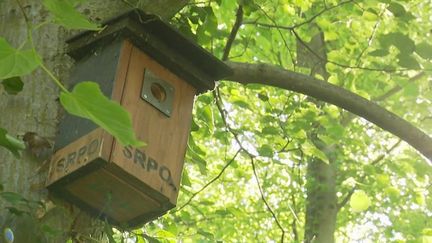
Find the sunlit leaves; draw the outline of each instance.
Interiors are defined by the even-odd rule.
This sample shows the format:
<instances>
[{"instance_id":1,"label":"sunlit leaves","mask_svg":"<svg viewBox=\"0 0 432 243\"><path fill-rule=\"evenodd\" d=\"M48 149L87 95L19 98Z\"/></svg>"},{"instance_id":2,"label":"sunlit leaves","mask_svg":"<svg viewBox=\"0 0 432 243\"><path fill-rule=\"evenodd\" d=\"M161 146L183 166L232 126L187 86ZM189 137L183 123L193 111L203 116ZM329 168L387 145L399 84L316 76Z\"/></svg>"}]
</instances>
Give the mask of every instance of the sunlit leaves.
<instances>
[{"instance_id":1,"label":"sunlit leaves","mask_svg":"<svg viewBox=\"0 0 432 243\"><path fill-rule=\"evenodd\" d=\"M69 29L79 29L96 30L100 29L97 24L91 22L84 16L74 9L74 7L70 1L66 0L44 0L43 2L45 7L53 14L55 22Z\"/></svg>"},{"instance_id":2,"label":"sunlit leaves","mask_svg":"<svg viewBox=\"0 0 432 243\"><path fill-rule=\"evenodd\" d=\"M19 50L12 47L4 38L0 37L0 80L8 79L13 77L22 76L30 73L38 67L40 62L40 58L39 57L34 50Z\"/></svg>"},{"instance_id":3,"label":"sunlit leaves","mask_svg":"<svg viewBox=\"0 0 432 243\"><path fill-rule=\"evenodd\" d=\"M138 147L143 147L145 143L136 139L132 126L130 115L126 110L117 103L108 99L108 98L103 95L98 85L93 82L81 82L74 87L73 92L70 93L62 92L60 98L61 103L66 110L70 113L77 116L88 119L92 121L106 130L111 134L117 138L122 145L130 145Z\"/></svg>"},{"instance_id":4,"label":"sunlit leaves","mask_svg":"<svg viewBox=\"0 0 432 243\"><path fill-rule=\"evenodd\" d=\"M361 212L367 210L371 204L371 201L365 191L361 190L356 190L351 196L350 201L350 205L353 212Z\"/></svg>"}]
</instances>

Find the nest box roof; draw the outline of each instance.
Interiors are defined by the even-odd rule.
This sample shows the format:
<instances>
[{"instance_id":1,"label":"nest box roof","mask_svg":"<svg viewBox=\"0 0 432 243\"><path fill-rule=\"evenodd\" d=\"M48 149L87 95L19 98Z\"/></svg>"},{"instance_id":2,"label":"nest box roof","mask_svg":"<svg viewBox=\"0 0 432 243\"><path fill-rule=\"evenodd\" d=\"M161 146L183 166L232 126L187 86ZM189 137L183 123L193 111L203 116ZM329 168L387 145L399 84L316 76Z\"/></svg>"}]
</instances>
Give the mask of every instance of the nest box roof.
<instances>
[{"instance_id":1,"label":"nest box roof","mask_svg":"<svg viewBox=\"0 0 432 243\"><path fill-rule=\"evenodd\" d=\"M108 44L119 39L128 39L136 46L180 77L195 87L199 93L209 90L214 88L214 81L221 79L231 74L232 70L226 65L207 51L183 35L176 29L156 16L145 13L139 10L132 10L105 22L105 27L101 32L91 31L83 32L73 37L66 42L69 44L68 54L75 59L78 60Z\"/></svg>"}]
</instances>

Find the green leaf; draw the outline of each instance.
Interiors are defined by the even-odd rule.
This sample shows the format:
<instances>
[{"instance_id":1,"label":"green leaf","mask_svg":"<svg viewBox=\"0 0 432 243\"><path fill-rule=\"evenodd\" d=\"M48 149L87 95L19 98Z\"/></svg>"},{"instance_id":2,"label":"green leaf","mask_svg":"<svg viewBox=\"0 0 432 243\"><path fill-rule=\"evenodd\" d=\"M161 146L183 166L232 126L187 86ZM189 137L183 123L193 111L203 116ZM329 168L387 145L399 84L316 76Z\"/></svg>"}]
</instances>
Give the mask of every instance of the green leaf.
<instances>
[{"instance_id":1,"label":"green leaf","mask_svg":"<svg viewBox=\"0 0 432 243\"><path fill-rule=\"evenodd\" d=\"M367 195L363 190L356 190L352 195L350 199L350 203L351 209L355 212L361 212L367 210L371 204L371 201Z\"/></svg>"},{"instance_id":2,"label":"green leaf","mask_svg":"<svg viewBox=\"0 0 432 243\"><path fill-rule=\"evenodd\" d=\"M316 147L313 143L307 142L302 145L304 149L304 152L313 156L319 159L323 162L327 164L329 164L329 160L325 153Z\"/></svg>"},{"instance_id":3,"label":"green leaf","mask_svg":"<svg viewBox=\"0 0 432 243\"><path fill-rule=\"evenodd\" d=\"M81 14L76 10L74 8L73 4L66 0L44 0L43 3L46 8L54 15L55 22L69 29L79 29L96 30L100 30L97 24L90 22L86 17Z\"/></svg>"},{"instance_id":4,"label":"green leaf","mask_svg":"<svg viewBox=\"0 0 432 243\"><path fill-rule=\"evenodd\" d=\"M0 192L0 197L2 198L9 203L13 205L16 205L22 202L28 201L27 200L23 198L20 194L13 192Z\"/></svg>"},{"instance_id":5,"label":"green leaf","mask_svg":"<svg viewBox=\"0 0 432 243\"><path fill-rule=\"evenodd\" d=\"M205 20L203 24L203 28L213 36L216 32L217 34L217 25L218 27L217 19L211 7L204 7L204 9L207 14Z\"/></svg>"},{"instance_id":6,"label":"green leaf","mask_svg":"<svg viewBox=\"0 0 432 243\"><path fill-rule=\"evenodd\" d=\"M413 97L417 97L419 94L419 86L418 88L417 84L414 83L410 83L405 86L404 86L403 90L403 94L406 96Z\"/></svg>"},{"instance_id":7,"label":"green leaf","mask_svg":"<svg viewBox=\"0 0 432 243\"><path fill-rule=\"evenodd\" d=\"M28 213L28 212L22 210L15 207L5 207L5 209L7 209L9 213L14 215L17 216L21 216Z\"/></svg>"},{"instance_id":8,"label":"green leaf","mask_svg":"<svg viewBox=\"0 0 432 243\"><path fill-rule=\"evenodd\" d=\"M199 131L199 127L200 128L198 124L196 123L194 119L192 119L191 130L191 132L194 132Z\"/></svg>"},{"instance_id":9,"label":"green leaf","mask_svg":"<svg viewBox=\"0 0 432 243\"><path fill-rule=\"evenodd\" d=\"M388 55L389 53L389 51L385 49L378 49L376 50L375 50L369 53L370 56L382 57Z\"/></svg>"},{"instance_id":10,"label":"green leaf","mask_svg":"<svg viewBox=\"0 0 432 243\"><path fill-rule=\"evenodd\" d=\"M410 55L402 54L402 53L397 56L399 60L398 63L400 66L405 68L412 69L420 69L420 65L417 61L414 56Z\"/></svg>"},{"instance_id":11,"label":"green leaf","mask_svg":"<svg viewBox=\"0 0 432 243\"><path fill-rule=\"evenodd\" d=\"M416 45L416 47L415 52L420 56L425 59L432 59L432 45L429 44L425 42L422 42Z\"/></svg>"},{"instance_id":12,"label":"green leaf","mask_svg":"<svg viewBox=\"0 0 432 243\"><path fill-rule=\"evenodd\" d=\"M57 236L61 235L64 231L58 228L54 228L48 225L49 224L44 224L41 226L41 230L45 233L51 236Z\"/></svg>"},{"instance_id":13,"label":"green leaf","mask_svg":"<svg viewBox=\"0 0 432 243\"><path fill-rule=\"evenodd\" d=\"M147 243L159 243L160 241L156 238L148 235L144 233L140 234L149 242Z\"/></svg>"},{"instance_id":14,"label":"green leaf","mask_svg":"<svg viewBox=\"0 0 432 243\"><path fill-rule=\"evenodd\" d=\"M1 83L8 94L15 95L22 91L24 84L19 76L15 77L8 78L2 81Z\"/></svg>"},{"instance_id":15,"label":"green leaf","mask_svg":"<svg viewBox=\"0 0 432 243\"><path fill-rule=\"evenodd\" d=\"M214 239L214 235L213 234L203 230L200 229L196 232L199 234L210 240Z\"/></svg>"},{"instance_id":16,"label":"green leaf","mask_svg":"<svg viewBox=\"0 0 432 243\"><path fill-rule=\"evenodd\" d=\"M197 118L205 122L206 126L208 129L209 133L213 133L214 129L214 121L213 112L210 106L205 106L198 115Z\"/></svg>"},{"instance_id":17,"label":"green leaf","mask_svg":"<svg viewBox=\"0 0 432 243\"><path fill-rule=\"evenodd\" d=\"M6 130L2 128L0 128L0 146L2 146L4 147L14 154L14 156L19 157L20 155L19 151L25 149L25 145L23 141L17 139L9 135L8 135Z\"/></svg>"},{"instance_id":18,"label":"green leaf","mask_svg":"<svg viewBox=\"0 0 432 243\"><path fill-rule=\"evenodd\" d=\"M236 99L231 102L231 103L239 106L246 109L252 110L252 108L251 108L249 103L244 100L240 99L241 98L236 98Z\"/></svg>"},{"instance_id":19,"label":"green leaf","mask_svg":"<svg viewBox=\"0 0 432 243\"><path fill-rule=\"evenodd\" d=\"M260 92L262 93L258 93L258 98L265 102L269 100L269 98L265 92Z\"/></svg>"},{"instance_id":20,"label":"green leaf","mask_svg":"<svg viewBox=\"0 0 432 243\"><path fill-rule=\"evenodd\" d=\"M105 222L105 225L104 226L105 230L104 230L107 236L109 243L116 243L116 242L113 236L114 234L113 229L112 231L112 226Z\"/></svg>"},{"instance_id":21,"label":"green leaf","mask_svg":"<svg viewBox=\"0 0 432 243\"><path fill-rule=\"evenodd\" d=\"M182 185L186 186L191 187L192 183L191 184L190 178L188 174L187 170L183 170L182 175L182 179L181 181Z\"/></svg>"},{"instance_id":22,"label":"green leaf","mask_svg":"<svg viewBox=\"0 0 432 243\"><path fill-rule=\"evenodd\" d=\"M164 230L159 230L156 234L158 238L167 239L174 239L176 236L172 233L168 231Z\"/></svg>"},{"instance_id":23,"label":"green leaf","mask_svg":"<svg viewBox=\"0 0 432 243\"><path fill-rule=\"evenodd\" d=\"M60 101L63 106L69 113L92 121L110 133L124 146L131 145L137 147L145 146L145 143L136 139L133 129L130 114L122 107L117 103L108 99L108 98L103 95L97 83L87 81L79 83L75 86L72 92L61 92Z\"/></svg>"},{"instance_id":24,"label":"green leaf","mask_svg":"<svg viewBox=\"0 0 432 243\"><path fill-rule=\"evenodd\" d=\"M264 157L271 157L269 158L273 157L273 149L270 145L266 144L264 144L264 145L257 149L259 154Z\"/></svg>"},{"instance_id":25,"label":"green leaf","mask_svg":"<svg viewBox=\"0 0 432 243\"><path fill-rule=\"evenodd\" d=\"M391 12L392 12L395 17L400 17L404 15L405 15L406 11L403 5L400 4L395 2L391 2L387 7L387 9Z\"/></svg>"},{"instance_id":26,"label":"green leaf","mask_svg":"<svg viewBox=\"0 0 432 243\"><path fill-rule=\"evenodd\" d=\"M277 135L281 133L280 129L279 129L275 127L264 127L261 132L265 135Z\"/></svg>"},{"instance_id":27,"label":"green leaf","mask_svg":"<svg viewBox=\"0 0 432 243\"><path fill-rule=\"evenodd\" d=\"M198 165L199 169L201 174L206 175L207 173L207 162L202 158L198 154L192 153L192 161L196 164Z\"/></svg>"},{"instance_id":28,"label":"green leaf","mask_svg":"<svg viewBox=\"0 0 432 243\"><path fill-rule=\"evenodd\" d=\"M3 80L14 77L21 76L28 74L34 70L38 67L40 63L40 59L36 52L33 49L24 51L13 48L5 39L0 37L0 80L4 79Z\"/></svg>"},{"instance_id":29,"label":"green leaf","mask_svg":"<svg viewBox=\"0 0 432 243\"><path fill-rule=\"evenodd\" d=\"M392 45L399 49L400 52L406 54L411 54L415 49L415 44L413 40L408 36L402 33L398 32L394 32L382 36L379 38L381 45L387 49L388 47Z\"/></svg>"}]
</instances>

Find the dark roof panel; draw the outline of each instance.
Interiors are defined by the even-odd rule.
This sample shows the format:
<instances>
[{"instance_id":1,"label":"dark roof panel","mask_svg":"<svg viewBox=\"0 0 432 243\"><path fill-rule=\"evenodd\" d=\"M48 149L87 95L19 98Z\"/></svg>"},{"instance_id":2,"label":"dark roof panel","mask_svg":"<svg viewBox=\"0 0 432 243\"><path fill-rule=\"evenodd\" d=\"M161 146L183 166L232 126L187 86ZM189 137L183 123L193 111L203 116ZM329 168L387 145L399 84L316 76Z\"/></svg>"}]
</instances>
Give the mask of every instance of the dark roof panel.
<instances>
[{"instance_id":1,"label":"dark roof panel","mask_svg":"<svg viewBox=\"0 0 432 243\"><path fill-rule=\"evenodd\" d=\"M232 70L226 65L207 51L195 43L184 36L179 31L163 21L158 16L147 14L138 10L132 10L105 22L106 27L101 32L87 31L82 33L68 40L69 48L68 54L77 60L105 44L109 43L118 38L125 38L130 39L132 43L183 79L196 87L199 93L214 88L214 81L219 80L231 74Z\"/></svg>"}]
</instances>

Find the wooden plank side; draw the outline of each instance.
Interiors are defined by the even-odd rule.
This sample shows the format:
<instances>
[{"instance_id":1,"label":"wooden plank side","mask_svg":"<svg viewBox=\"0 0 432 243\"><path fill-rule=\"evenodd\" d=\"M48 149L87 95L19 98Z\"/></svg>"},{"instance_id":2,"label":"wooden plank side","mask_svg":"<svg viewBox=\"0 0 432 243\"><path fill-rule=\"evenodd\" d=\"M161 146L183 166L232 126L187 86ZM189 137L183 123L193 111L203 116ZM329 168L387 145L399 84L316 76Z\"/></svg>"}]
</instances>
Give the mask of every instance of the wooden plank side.
<instances>
[{"instance_id":1,"label":"wooden plank side","mask_svg":"<svg viewBox=\"0 0 432 243\"><path fill-rule=\"evenodd\" d=\"M175 204L177 198L181 177L188 137L190 132L191 116L194 96L196 91L194 87L182 80L138 49L134 47L132 54L124 91L121 103L133 116L133 123L138 138L146 142L147 146L138 150L130 147L124 148L115 142L111 160L134 176L147 184L151 187L167 197L171 203ZM141 90L144 78L145 69L149 69L153 73L171 84L175 90L174 94L173 109L171 117L167 117L140 97Z\"/></svg>"},{"instance_id":2,"label":"wooden plank side","mask_svg":"<svg viewBox=\"0 0 432 243\"><path fill-rule=\"evenodd\" d=\"M122 45L119 60L115 77L115 80L111 97L113 100L120 101L120 100L122 96L128 71L133 46L130 41L126 40L122 42Z\"/></svg>"},{"instance_id":3,"label":"wooden plank side","mask_svg":"<svg viewBox=\"0 0 432 243\"><path fill-rule=\"evenodd\" d=\"M125 40L122 44L119 60L116 73L111 96L111 99L120 102L124 89L129 65L133 48L133 46L130 41ZM112 150L114 147L114 137L109 134L106 131L103 138L106 144L102 149L103 149L102 153L106 156L107 161L110 161Z\"/></svg>"},{"instance_id":4,"label":"wooden plank side","mask_svg":"<svg viewBox=\"0 0 432 243\"><path fill-rule=\"evenodd\" d=\"M142 215L159 209L160 207L159 203L153 200L113 174L102 168L81 178L66 186L66 189L76 197L85 202L96 210L99 211L100 215L106 215L118 222L120 224L127 224L128 221L134 218L138 215Z\"/></svg>"},{"instance_id":5,"label":"wooden plank side","mask_svg":"<svg viewBox=\"0 0 432 243\"><path fill-rule=\"evenodd\" d=\"M47 185L50 185L62 178L68 175L98 158L102 158L108 162L110 148L106 148L113 146L110 142L109 138L102 128L98 128L63 148L59 150L51 157L50 168L47 181Z\"/></svg>"}]
</instances>

